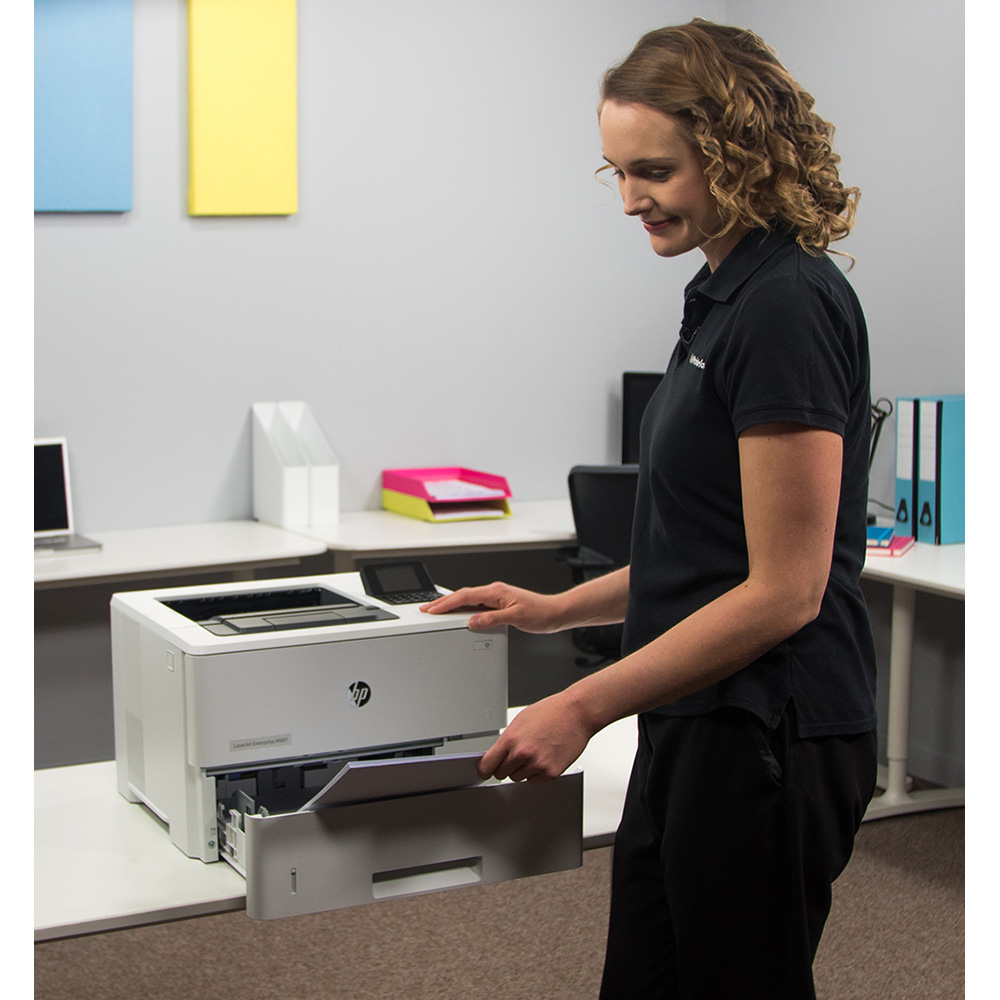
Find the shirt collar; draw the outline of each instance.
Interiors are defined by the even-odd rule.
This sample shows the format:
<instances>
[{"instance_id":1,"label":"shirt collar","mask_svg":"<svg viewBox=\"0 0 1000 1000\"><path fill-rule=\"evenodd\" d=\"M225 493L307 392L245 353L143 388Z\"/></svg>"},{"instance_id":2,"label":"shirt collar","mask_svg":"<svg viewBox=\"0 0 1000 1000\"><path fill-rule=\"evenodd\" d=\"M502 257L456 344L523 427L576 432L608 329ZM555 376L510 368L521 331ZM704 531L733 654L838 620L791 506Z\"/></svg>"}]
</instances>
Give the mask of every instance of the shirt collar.
<instances>
[{"instance_id":1,"label":"shirt collar","mask_svg":"<svg viewBox=\"0 0 1000 1000\"><path fill-rule=\"evenodd\" d=\"M750 230L725 257L717 269L713 273L706 262L685 289L685 300L694 292L718 302L728 301L759 267L761 267L776 251L795 242L795 233L786 226L778 226L773 233L765 229Z\"/></svg>"}]
</instances>

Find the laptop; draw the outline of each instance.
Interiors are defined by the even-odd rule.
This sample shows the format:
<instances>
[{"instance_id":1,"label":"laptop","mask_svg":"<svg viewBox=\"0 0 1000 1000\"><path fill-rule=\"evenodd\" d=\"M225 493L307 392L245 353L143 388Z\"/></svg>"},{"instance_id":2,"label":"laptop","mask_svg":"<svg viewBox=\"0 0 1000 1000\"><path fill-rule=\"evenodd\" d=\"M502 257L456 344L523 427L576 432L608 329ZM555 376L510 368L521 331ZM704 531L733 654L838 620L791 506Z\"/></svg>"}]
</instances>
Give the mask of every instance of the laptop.
<instances>
[{"instance_id":1,"label":"laptop","mask_svg":"<svg viewBox=\"0 0 1000 1000\"><path fill-rule=\"evenodd\" d=\"M101 543L74 533L67 446L65 437L34 439L34 497L35 519L34 541L35 555L54 555L101 550Z\"/></svg>"}]
</instances>

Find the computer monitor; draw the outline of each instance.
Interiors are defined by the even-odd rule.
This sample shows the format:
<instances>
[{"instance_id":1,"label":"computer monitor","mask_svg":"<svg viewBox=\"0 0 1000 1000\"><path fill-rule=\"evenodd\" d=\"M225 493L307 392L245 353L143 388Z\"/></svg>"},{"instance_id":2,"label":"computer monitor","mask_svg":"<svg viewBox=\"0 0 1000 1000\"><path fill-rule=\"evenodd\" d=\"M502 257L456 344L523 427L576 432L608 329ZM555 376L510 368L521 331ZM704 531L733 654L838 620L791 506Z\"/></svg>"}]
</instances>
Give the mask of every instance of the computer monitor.
<instances>
[{"instance_id":1,"label":"computer monitor","mask_svg":"<svg viewBox=\"0 0 1000 1000\"><path fill-rule=\"evenodd\" d=\"M622 437L621 460L623 464L633 464L639 462L639 437L641 421L647 405L653 393L663 377L663 372L651 372L625 371L622 378Z\"/></svg>"}]
</instances>

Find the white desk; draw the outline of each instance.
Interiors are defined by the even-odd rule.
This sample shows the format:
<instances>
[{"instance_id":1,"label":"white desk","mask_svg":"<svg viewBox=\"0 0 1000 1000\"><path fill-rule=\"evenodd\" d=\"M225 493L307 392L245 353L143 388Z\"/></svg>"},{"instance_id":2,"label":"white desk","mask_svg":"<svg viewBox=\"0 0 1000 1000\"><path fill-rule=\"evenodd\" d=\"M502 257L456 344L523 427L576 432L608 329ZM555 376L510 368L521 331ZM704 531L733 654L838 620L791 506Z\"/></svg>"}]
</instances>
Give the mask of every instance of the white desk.
<instances>
[{"instance_id":1,"label":"white desk","mask_svg":"<svg viewBox=\"0 0 1000 1000\"><path fill-rule=\"evenodd\" d=\"M226 863L207 864L186 857L171 841L163 824L149 810L128 802L117 793L114 761L35 771L35 852L35 941L243 908L245 904L245 881Z\"/></svg>"},{"instance_id":2,"label":"white desk","mask_svg":"<svg viewBox=\"0 0 1000 1000\"><path fill-rule=\"evenodd\" d=\"M35 772L35 858L36 880L35 938L42 940L240 908L245 905L245 884L225 862L209 865L185 857L171 842L161 823L142 807L126 802L116 791L113 761ZM889 767L887 791L871 805L865 819L964 804L964 789L906 791L914 604L917 590L964 599L964 546L917 546L904 557L870 559L863 575L893 585L892 654L890 668ZM584 769L584 843L587 848L611 844L617 828L636 743L636 721L629 717L596 734L577 764ZM338 543L348 552L372 551L391 536L365 523L384 519L348 516L342 526L345 533ZM404 518L390 544L402 546L397 551L439 550L428 541L441 529L461 526L414 523L418 531L434 530L420 549ZM517 543L503 542L499 531L492 537L497 546L538 542L544 546L573 540L564 534L558 538L557 518L546 535L538 525L518 535ZM477 532L447 532L453 546L477 547L483 537Z\"/></svg>"},{"instance_id":3,"label":"white desk","mask_svg":"<svg viewBox=\"0 0 1000 1000\"><path fill-rule=\"evenodd\" d=\"M402 556L554 548L575 543L576 535L570 503L568 499L511 502L512 515L504 518L449 522L428 522L383 510L371 510L342 513L338 524L295 529L312 539L322 542L333 553L333 572L355 571L357 560L367 557Z\"/></svg>"},{"instance_id":4,"label":"white desk","mask_svg":"<svg viewBox=\"0 0 1000 1000\"><path fill-rule=\"evenodd\" d=\"M45 939L240 908L246 903L244 881L224 863L208 865L187 858L171 844L164 828L149 812L122 799L116 792L113 761L38 771L35 775L36 940ZM382 511L346 513L339 524L309 531L309 537L250 521L93 534L106 545L102 553L36 560L36 587L43 588L216 569L246 574L256 566L290 564L330 548L345 570L360 556L555 547L575 541L569 502L561 500L519 502L511 519L434 525ZM863 576L893 585L892 648L890 670L887 791L871 805L865 819L964 804L964 789L906 791L915 593L919 590L964 599L964 546L918 546L901 558L870 558ZM613 842L635 747L635 720L630 718L609 727L593 739L578 764L584 768L584 843L588 848Z\"/></svg>"},{"instance_id":5,"label":"white desk","mask_svg":"<svg viewBox=\"0 0 1000 1000\"><path fill-rule=\"evenodd\" d=\"M938 546L919 543L901 557L870 557L862 574L866 578L888 583L893 586L889 684L889 711L886 730L888 767L884 793L875 798L866 812L866 820L931 809L963 806L965 801L964 788L955 788L909 791L907 787L915 604L917 590L965 600L965 545Z\"/></svg>"},{"instance_id":6,"label":"white desk","mask_svg":"<svg viewBox=\"0 0 1000 1000\"><path fill-rule=\"evenodd\" d=\"M257 568L293 565L305 557L325 553L326 545L302 535L256 521L229 521L225 522L86 533L90 537L103 544L101 551L59 556L36 556L34 565L36 590L213 571L232 573L234 579L249 579Z\"/></svg>"},{"instance_id":7,"label":"white desk","mask_svg":"<svg viewBox=\"0 0 1000 1000\"><path fill-rule=\"evenodd\" d=\"M245 908L245 882L225 861L209 864L186 857L170 840L164 825L146 808L126 801L117 793L114 761L35 771L35 941L39 941ZM611 726L596 736L577 764L584 769L584 847L610 845L617 827L636 742L634 717Z\"/></svg>"}]
</instances>

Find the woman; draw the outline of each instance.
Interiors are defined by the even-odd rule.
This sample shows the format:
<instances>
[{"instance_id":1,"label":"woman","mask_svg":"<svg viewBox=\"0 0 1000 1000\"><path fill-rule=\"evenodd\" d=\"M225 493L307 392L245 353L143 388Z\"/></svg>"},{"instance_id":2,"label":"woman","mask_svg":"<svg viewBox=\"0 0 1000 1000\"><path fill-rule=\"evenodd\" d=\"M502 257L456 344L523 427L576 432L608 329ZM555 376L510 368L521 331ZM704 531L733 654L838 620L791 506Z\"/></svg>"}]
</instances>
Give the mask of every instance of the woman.
<instances>
[{"instance_id":1,"label":"woman","mask_svg":"<svg viewBox=\"0 0 1000 1000\"><path fill-rule=\"evenodd\" d=\"M426 607L431 614L482 604L469 623L474 630L508 624L535 633L625 620L622 660L523 710L481 760L481 774L530 781L551 780L577 759L592 735L614 720L639 712L639 744L615 847L610 924L602 998L813 998L812 963L830 904L832 882L846 864L875 780L874 649L858 578L864 561L870 404L867 335L858 299L825 250L851 229L858 192L840 185L829 125L812 112L812 101L756 35L697 19L689 24L651 32L603 80L599 120L604 156L617 178L626 213L640 220L657 255L670 258L698 248L707 261L687 287L680 333L667 370L643 420L631 566L561 594L542 595L500 584L461 590Z\"/></svg>"}]
</instances>

